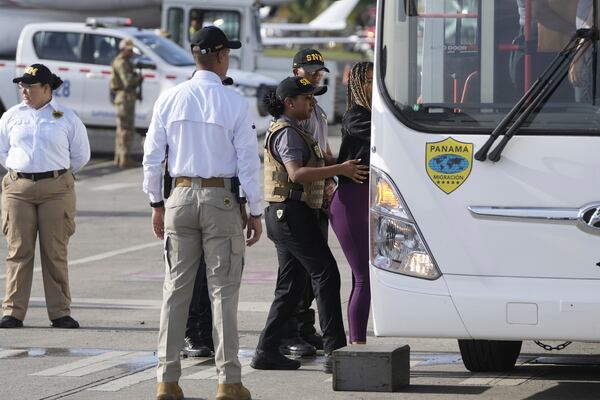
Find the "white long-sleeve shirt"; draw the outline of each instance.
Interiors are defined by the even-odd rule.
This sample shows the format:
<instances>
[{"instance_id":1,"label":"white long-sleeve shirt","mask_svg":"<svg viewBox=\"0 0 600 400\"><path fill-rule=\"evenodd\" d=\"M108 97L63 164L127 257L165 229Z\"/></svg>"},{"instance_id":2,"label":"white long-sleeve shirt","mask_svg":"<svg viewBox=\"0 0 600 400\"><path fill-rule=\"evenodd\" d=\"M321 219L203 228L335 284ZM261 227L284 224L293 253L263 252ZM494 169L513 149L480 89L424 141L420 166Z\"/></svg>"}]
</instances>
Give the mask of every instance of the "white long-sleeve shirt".
<instances>
[{"instance_id":1,"label":"white long-sleeve shirt","mask_svg":"<svg viewBox=\"0 0 600 400\"><path fill-rule=\"evenodd\" d=\"M262 195L260 183L260 163L255 126L250 118L248 101L229 87L223 86L219 77L215 73L207 71L197 71L191 79L163 93L155 103L152 119L145 141L143 162L144 174L143 191L148 194L151 202L158 202L162 200L162 163L165 158L166 146L169 146L168 164L170 174L173 178L182 176L207 178L216 177L228 178L238 176L243 190L246 194L251 214L258 215L262 213Z\"/></svg>"},{"instance_id":2,"label":"white long-sleeve shirt","mask_svg":"<svg viewBox=\"0 0 600 400\"><path fill-rule=\"evenodd\" d=\"M22 102L6 111L0 120L0 162L3 167L19 172L31 173L53 171L70 168L75 172L79 170L90 161L90 144L85 127L77 115L69 109L59 104L56 100L52 99L49 103L37 110Z\"/></svg>"}]
</instances>

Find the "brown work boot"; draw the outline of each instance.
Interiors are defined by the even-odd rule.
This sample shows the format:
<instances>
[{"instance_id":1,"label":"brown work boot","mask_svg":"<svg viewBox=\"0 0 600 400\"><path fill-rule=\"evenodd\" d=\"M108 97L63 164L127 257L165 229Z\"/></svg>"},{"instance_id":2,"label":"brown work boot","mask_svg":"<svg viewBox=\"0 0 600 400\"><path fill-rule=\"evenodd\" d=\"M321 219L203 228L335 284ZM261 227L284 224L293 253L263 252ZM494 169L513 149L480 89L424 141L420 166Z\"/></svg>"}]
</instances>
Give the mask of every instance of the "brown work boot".
<instances>
[{"instance_id":1,"label":"brown work boot","mask_svg":"<svg viewBox=\"0 0 600 400\"><path fill-rule=\"evenodd\" d=\"M177 382L158 382L157 385L157 400L180 400L184 399L184 395L182 390Z\"/></svg>"},{"instance_id":2,"label":"brown work boot","mask_svg":"<svg viewBox=\"0 0 600 400\"><path fill-rule=\"evenodd\" d=\"M236 383L234 384L219 384L217 389L216 400L251 400L251 395L248 389L243 386L242 383Z\"/></svg>"}]
</instances>

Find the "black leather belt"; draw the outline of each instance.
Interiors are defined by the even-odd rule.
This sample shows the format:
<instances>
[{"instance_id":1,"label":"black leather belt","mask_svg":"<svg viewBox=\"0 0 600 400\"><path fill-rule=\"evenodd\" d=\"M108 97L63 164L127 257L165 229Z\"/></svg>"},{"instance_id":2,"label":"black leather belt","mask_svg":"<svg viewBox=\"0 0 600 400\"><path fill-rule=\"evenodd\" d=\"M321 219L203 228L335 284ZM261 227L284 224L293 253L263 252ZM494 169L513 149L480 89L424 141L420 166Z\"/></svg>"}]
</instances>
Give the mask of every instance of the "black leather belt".
<instances>
[{"instance_id":1,"label":"black leather belt","mask_svg":"<svg viewBox=\"0 0 600 400\"><path fill-rule=\"evenodd\" d=\"M49 178L53 178L64 174L67 172L67 169L61 169L61 170L36 173L28 173L18 172L16 173L19 178L30 179L28 180L36 181Z\"/></svg>"}]
</instances>

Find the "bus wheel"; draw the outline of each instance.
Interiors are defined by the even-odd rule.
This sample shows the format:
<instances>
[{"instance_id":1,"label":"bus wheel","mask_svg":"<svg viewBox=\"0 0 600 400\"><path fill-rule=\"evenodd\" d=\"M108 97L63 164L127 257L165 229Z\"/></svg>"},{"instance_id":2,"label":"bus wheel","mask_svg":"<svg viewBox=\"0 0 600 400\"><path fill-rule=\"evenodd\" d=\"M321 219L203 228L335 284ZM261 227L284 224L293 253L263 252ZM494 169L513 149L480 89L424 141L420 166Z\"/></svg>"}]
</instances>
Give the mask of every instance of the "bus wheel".
<instances>
[{"instance_id":1,"label":"bus wheel","mask_svg":"<svg viewBox=\"0 0 600 400\"><path fill-rule=\"evenodd\" d=\"M473 340L463 340L459 339L458 341L461 354L465 367L472 372L504 372L512 370L520 353L522 341Z\"/></svg>"}]
</instances>

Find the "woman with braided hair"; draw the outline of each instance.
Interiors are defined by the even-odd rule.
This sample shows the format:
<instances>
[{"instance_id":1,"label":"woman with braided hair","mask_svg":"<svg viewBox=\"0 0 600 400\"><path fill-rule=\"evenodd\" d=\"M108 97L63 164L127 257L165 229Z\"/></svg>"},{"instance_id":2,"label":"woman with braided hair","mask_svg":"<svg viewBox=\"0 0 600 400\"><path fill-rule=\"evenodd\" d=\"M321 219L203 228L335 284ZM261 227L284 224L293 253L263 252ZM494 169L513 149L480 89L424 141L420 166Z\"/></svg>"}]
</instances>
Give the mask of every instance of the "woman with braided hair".
<instances>
[{"instance_id":1,"label":"woman with braided hair","mask_svg":"<svg viewBox=\"0 0 600 400\"><path fill-rule=\"evenodd\" d=\"M352 271L352 288L348 305L349 339L350 344L365 344L370 305L369 258L368 251L368 223L369 189L368 179L359 184L340 175L338 188L330 204L330 219L331 225L341 245ZM361 62L354 65L349 76L347 98L347 108L342 121L342 139L337 164L350 159L360 159L361 164L369 166L370 158L371 111L373 62Z\"/></svg>"}]
</instances>

